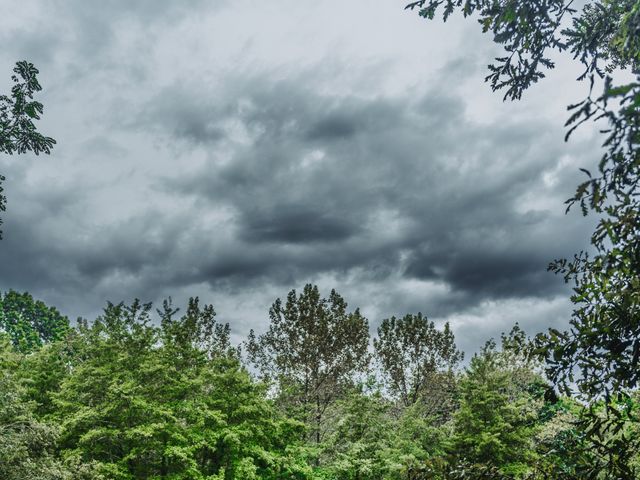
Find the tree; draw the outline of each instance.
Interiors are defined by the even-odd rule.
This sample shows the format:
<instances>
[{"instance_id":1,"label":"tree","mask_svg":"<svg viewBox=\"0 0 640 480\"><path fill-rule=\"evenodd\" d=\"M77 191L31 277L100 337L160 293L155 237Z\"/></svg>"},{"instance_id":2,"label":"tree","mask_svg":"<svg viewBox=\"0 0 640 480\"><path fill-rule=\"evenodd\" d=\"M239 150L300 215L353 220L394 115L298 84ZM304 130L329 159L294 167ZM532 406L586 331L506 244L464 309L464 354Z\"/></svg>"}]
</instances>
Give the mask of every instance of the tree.
<instances>
[{"instance_id":1,"label":"tree","mask_svg":"<svg viewBox=\"0 0 640 480\"><path fill-rule=\"evenodd\" d=\"M173 307L171 299L164 300L162 308L156 311L160 317L162 343L166 349L175 349L174 361L183 363L185 368L201 360L202 355L209 359L221 357L239 358L239 352L231 346L230 339L231 332L229 323L218 323L215 319L216 314L212 305L200 306L199 299L195 297L189 299L185 314L176 319L179 309ZM196 358L185 358L184 354L189 352Z\"/></svg>"},{"instance_id":2,"label":"tree","mask_svg":"<svg viewBox=\"0 0 640 480\"><path fill-rule=\"evenodd\" d=\"M44 136L37 131L33 121L38 120L43 112L43 106L40 102L33 100L35 93L42 90L37 78L38 71L33 64L23 61L16 63L12 77L14 84L11 90L11 96L0 95L0 153L5 153L11 155L15 153L21 154L30 151L37 155L41 153L49 154L55 143L55 139ZM0 174L0 212L5 211L6 207L6 198L3 194L2 183L6 178ZM0 240L3 233L0 229ZM3 222L0 218L0 226Z\"/></svg>"},{"instance_id":3,"label":"tree","mask_svg":"<svg viewBox=\"0 0 640 480\"><path fill-rule=\"evenodd\" d=\"M28 292L20 293L11 290L4 295L0 293L0 330L8 335L15 348L23 352L29 352L40 347L45 344L61 339L69 332L69 321L67 317L62 315L55 307L48 307L43 301L35 300Z\"/></svg>"},{"instance_id":4,"label":"tree","mask_svg":"<svg viewBox=\"0 0 640 480\"><path fill-rule=\"evenodd\" d=\"M432 405L421 401L401 410L399 417L395 415L393 427L394 432L385 456L389 465L390 479L415 480L421 480L435 478L431 473L434 464L443 464L446 460L447 447L453 432L453 426L451 418L444 422L441 416L433 411ZM457 401L448 412L449 417L458 409Z\"/></svg>"},{"instance_id":5,"label":"tree","mask_svg":"<svg viewBox=\"0 0 640 480\"><path fill-rule=\"evenodd\" d=\"M580 395L589 401L604 398L606 415L593 415L590 430L616 460L609 465L611 475L631 475L632 458L640 451L640 442L613 435L602 435L610 428L621 430L629 418L638 418L638 405L628 400L630 392L638 388L640 379L640 152L640 82L615 87L607 76L604 93L595 99L589 98L576 106L573 118L583 122L591 118L606 119L609 123L606 142L607 150L600 163L600 177L594 177L588 172L589 179L580 185L570 204L578 203L585 213L590 210L602 216L590 240L596 254L581 252L571 260L561 259L550 264L550 270L563 275L567 283L572 283L574 292L571 298L575 305L569 331L562 332L553 329L538 339L540 353L546 358L549 376L567 393L576 385ZM618 458L616 451L628 452L627 458ZM636 16L640 16L640 3L636 8ZM618 111L611 109L611 103L617 105Z\"/></svg>"},{"instance_id":6,"label":"tree","mask_svg":"<svg viewBox=\"0 0 640 480\"><path fill-rule=\"evenodd\" d=\"M573 399L565 397L555 402L546 402L540 414L540 427L535 438L537 446L538 458L535 469L538 476L544 478L560 478L570 480L578 480L588 478L607 478L608 465L617 462L620 456L624 458L628 455L624 449L615 451L604 449L593 442L593 436L588 435L584 427L584 422L592 424L593 415L606 415L602 401L592 405L592 411L585 410L583 405ZM602 431L603 436L624 436L626 440L632 440L638 436L640 426L637 422L629 421L622 432ZM628 478L637 478L637 474L633 474ZM640 457L632 460L637 464Z\"/></svg>"},{"instance_id":7,"label":"tree","mask_svg":"<svg viewBox=\"0 0 640 480\"><path fill-rule=\"evenodd\" d=\"M110 479L180 478L225 480L307 478L308 468L301 457L295 455L294 449L303 429L300 423L283 418L266 396L264 386L255 383L233 354L228 354L225 338L216 338L217 332L226 332L228 327L217 328L211 306L200 307L197 299L191 299L186 313L177 319L169 301L165 303L159 328L151 323L151 305L136 301L130 306L109 304L101 317L91 324L83 321L73 342L76 355L69 373L54 396L55 410L51 415L62 426L61 445L63 457L81 463L94 463L101 474ZM202 346L221 345L221 350L216 351Z\"/></svg>"},{"instance_id":8,"label":"tree","mask_svg":"<svg viewBox=\"0 0 640 480\"><path fill-rule=\"evenodd\" d=\"M251 330L247 347L250 361L260 370L263 378L275 381L281 403L289 411L309 425L311 437L318 445L323 436L324 413L345 387L350 385L354 375L365 372L369 362L368 345L369 341L368 322L357 309L352 313L347 312L347 302L333 289L327 299L321 298L318 287L307 284L299 296L295 290L290 291L285 305L277 298L270 310L270 326L266 333L258 337Z\"/></svg>"},{"instance_id":9,"label":"tree","mask_svg":"<svg viewBox=\"0 0 640 480\"><path fill-rule=\"evenodd\" d=\"M393 437L394 427L392 420L388 413L390 405L382 396L379 391L371 390L370 385L361 384L345 395L336 403L336 422L327 438L324 455L328 457L326 470L339 480L377 480L381 478L387 478L391 463L385 454L389 447Z\"/></svg>"},{"instance_id":10,"label":"tree","mask_svg":"<svg viewBox=\"0 0 640 480\"><path fill-rule=\"evenodd\" d=\"M543 402L543 392L535 386L545 384L533 371L525 367L513 364L509 357L496 350L496 343L489 341L480 353L474 356L461 383L460 409L454 415L455 428L451 448L455 470L465 469L467 477L470 471L476 472L480 478L489 478L493 475L498 475L502 478L519 478L523 475L532 472L536 459L534 436L539 428L538 414Z\"/></svg>"},{"instance_id":11,"label":"tree","mask_svg":"<svg viewBox=\"0 0 640 480\"><path fill-rule=\"evenodd\" d=\"M585 215L590 212L598 216L599 222L591 238L593 255L581 251L572 260L560 259L550 264L550 270L561 274L575 286L572 300L575 305L570 330L563 332L552 330L538 338L538 353L546 359L548 376L568 393L574 385L587 402L605 398L605 408L611 415L591 417L595 425L587 431L594 435L609 428L621 429L624 422L616 419L637 415L631 406L620 411L620 405L633 405L623 400L638 384L640 377L640 134L640 2L636 0L590 0L579 10L572 8L572 0L515 0L501 1L469 0L419 0L406 6L410 9L418 9L421 16L431 19L442 6L445 21L457 8L466 16L477 15L484 32L492 31L495 42L504 46L506 54L489 67L487 79L494 90L505 89L504 99L519 99L525 90L544 77L544 71L555 67L549 56L549 50L565 51L584 65L584 71L578 80L588 80L588 93L585 99L568 107L571 113L567 121L566 140L576 128L588 121L604 122L604 152L596 175L584 169L587 180L579 185L574 196L567 201L569 207L579 205ZM610 464L609 475L630 476L624 460ZM615 84L615 71L628 70L636 79L630 83ZM608 448L612 451L625 449L632 455L639 447L613 443ZM602 83L602 94L595 93L596 82Z\"/></svg>"},{"instance_id":12,"label":"tree","mask_svg":"<svg viewBox=\"0 0 640 480\"><path fill-rule=\"evenodd\" d=\"M376 357L381 367L389 391L399 399L406 408L421 400L428 400L428 396L438 397L439 408L446 407L447 403L443 397L452 386L454 370L464 355L456 348L454 336L447 322L441 331L419 312L416 316L409 314L401 318L392 317L383 320L378 330L378 336L373 341Z\"/></svg>"},{"instance_id":13,"label":"tree","mask_svg":"<svg viewBox=\"0 0 640 480\"><path fill-rule=\"evenodd\" d=\"M59 426L55 424L45 423L36 418L33 410L34 406L28 399L25 389L21 384L21 379L18 374L23 357L13 350L7 338L0 336L0 478L7 480L53 480L92 479L97 480L101 478L93 470L90 464L74 466L64 464L56 455L59 432Z\"/></svg>"}]
</instances>

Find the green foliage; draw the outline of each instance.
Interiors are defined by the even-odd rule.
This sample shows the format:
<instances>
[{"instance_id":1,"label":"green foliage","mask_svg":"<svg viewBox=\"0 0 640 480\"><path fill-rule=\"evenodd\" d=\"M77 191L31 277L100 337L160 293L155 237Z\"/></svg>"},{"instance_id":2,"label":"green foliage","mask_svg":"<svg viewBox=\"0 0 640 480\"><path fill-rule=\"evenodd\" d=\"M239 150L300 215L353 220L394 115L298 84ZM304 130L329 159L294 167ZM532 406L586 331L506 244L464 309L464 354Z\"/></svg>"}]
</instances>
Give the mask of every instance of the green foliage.
<instances>
[{"instance_id":1,"label":"green foliage","mask_svg":"<svg viewBox=\"0 0 640 480\"><path fill-rule=\"evenodd\" d=\"M534 439L538 426L536 421L542 402L535 389L536 382L540 382L530 370L514 369L504 362L502 354L496 351L494 343L488 343L480 354L473 357L468 370L461 383L460 409L455 413L455 433L452 439L452 450L459 463L469 463L479 469L493 471L510 478L520 478L529 473L531 465L535 463Z\"/></svg>"},{"instance_id":2,"label":"green foliage","mask_svg":"<svg viewBox=\"0 0 640 480\"><path fill-rule=\"evenodd\" d=\"M574 16L571 27L563 31L567 39L567 43L575 57L579 59L587 67L587 71L597 71L600 75L604 72L611 73L617 68L628 68L637 72L640 61L640 44L638 40L640 31L640 4L635 0L605 0L596 2L591 1L586 3L580 15Z\"/></svg>"},{"instance_id":3,"label":"green foliage","mask_svg":"<svg viewBox=\"0 0 640 480\"><path fill-rule=\"evenodd\" d=\"M55 341L25 355L20 363L17 374L22 379L21 383L27 399L33 404L33 410L38 418L48 418L56 409L53 399L74 362L73 339L76 335L75 330L71 330L68 336L63 340Z\"/></svg>"},{"instance_id":4,"label":"green foliage","mask_svg":"<svg viewBox=\"0 0 640 480\"><path fill-rule=\"evenodd\" d=\"M585 2L582 10L573 9L569 0L528 1L524 0L491 1L475 0L421 0L407 5L412 9L417 8L423 17L432 18L441 6L445 20L458 8L466 16L477 14L485 32L491 30L496 42L504 46L507 56L496 59L487 78L494 90L506 88L505 98L519 99L524 91L544 76L543 70L553 68L548 50L567 51L585 67L578 80L589 80L588 96L569 108L567 140L576 128L588 121L605 123L603 147L605 151L595 174L583 169L588 179L579 185L574 196L567 201L569 207L579 205L585 215L590 212L598 215L599 222L591 238L592 256L582 251L571 260L559 259L548 267L574 285L573 301L575 306L570 331L551 330L537 339L537 353L546 359L548 376L568 394L574 385L586 403L604 399L604 415L597 415L590 410L585 410L585 432L612 455L606 470L612 478L635 476L632 464L640 447L616 435L600 435L608 431L622 432L629 417L636 414L628 407L630 395L638 386L640 367L640 192L640 0L593 0ZM615 84L614 72L628 69L637 79L628 84ZM595 83L601 80L603 93L594 94ZM602 472L593 472L594 478Z\"/></svg>"},{"instance_id":5,"label":"green foliage","mask_svg":"<svg viewBox=\"0 0 640 480\"><path fill-rule=\"evenodd\" d=\"M252 338L254 354L268 360L263 369L276 376L276 384L257 383L240 362L240 352L230 344L230 326L216 321L214 308L191 298L183 314L167 300L153 320L151 304L109 304L95 322L81 320L62 337L25 352L0 333L0 479L103 480L165 479L226 480L244 479L303 480L549 479L605 478L609 465L623 462L636 469L640 456L606 448L613 442L636 442L640 434L637 396L620 397L615 406L624 419L620 431L593 424L593 417L606 418L614 404L592 403L590 415L575 400L558 399L540 375L530 340L518 326L502 338L502 350L490 342L461 375L454 368L459 356L449 329L438 330L422 316L406 316L403 323L387 321L384 336L387 346L405 337L418 349L415 363L446 376L445 389L431 378L409 406L375 381L382 372L362 372L369 360L366 321L356 312L347 314L346 303L334 291L329 299L321 299L316 288L308 287L302 295L291 294L285 308L277 301L271 311L273 337ZM351 336L329 345L347 365L331 356L311 333L328 331ZM307 376L315 389L304 394L304 373L316 367L322 376ZM299 351L286 350L288 339L297 339ZM321 355L322 362L313 364L312 355ZM316 436L318 425L323 429L320 439ZM379 337L373 342L379 347L384 343ZM280 346L280 350L265 349L270 345Z\"/></svg>"},{"instance_id":6,"label":"green foliage","mask_svg":"<svg viewBox=\"0 0 640 480\"><path fill-rule=\"evenodd\" d=\"M29 352L41 347L43 345L64 338L69 331L69 320L54 307L48 307L42 301L36 300L27 292L21 294L11 290L4 295L0 293L0 331L7 334L16 348L23 352Z\"/></svg>"},{"instance_id":7,"label":"green foliage","mask_svg":"<svg viewBox=\"0 0 640 480\"><path fill-rule=\"evenodd\" d=\"M636 73L640 64L640 44L638 40L640 29L640 3L636 0L612 0L586 1L582 12L572 7L574 0L512 0L502 1L470 0L420 0L407 4L406 9L417 9L420 16L432 20L441 7L445 22L457 9L466 17L476 15L484 33L491 31L495 42L503 46L506 55L495 59L496 63L489 65L490 74L486 78L493 90L507 89L504 98L514 100L520 99L525 90L544 77L544 71L556 67L550 58L549 50L568 51L587 67L583 79L592 71L602 75L613 72L617 68L629 68ZM566 26L568 20L572 25Z\"/></svg>"},{"instance_id":8,"label":"green foliage","mask_svg":"<svg viewBox=\"0 0 640 480\"><path fill-rule=\"evenodd\" d=\"M433 417L433 410L428 403L420 401L402 410L399 416L395 421L395 434L391 438L386 454L390 479L405 479L418 480L424 478L433 478L434 464L443 464L448 462L447 453L448 442L454 431L453 422L442 423L440 416Z\"/></svg>"},{"instance_id":9,"label":"green foliage","mask_svg":"<svg viewBox=\"0 0 640 480\"><path fill-rule=\"evenodd\" d=\"M448 438L453 431L452 424L442 424L439 417L434 417L428 404L420 401L406 408L398 409L398 403L385 396L379 386L370 379L364 384L360 384L341 397L332 407L329 413L331 425L321 448L321 462L316 471L324 478L339 480L348 479L367 480L382 479L395 480L428 478L428 463L446 458Z\"/></svg>"},{"instance_id":10,"label":"green foliage","mask_svg":"<svg viewBox=\"0 0 640 480\"><path fill-rule=\"evenodd\" d=\"M38 70L34 65L25 61L19 61L13 71L12 79L14 84L11 90L11 96L0 95L0 153L25 153L30 150L37 155L41 153L49 153L55 143L54 139L44 136L37 132L33 120L38 120L43 112L43 106L40 102L33 100L34 94L42 90L37 78Z\"/></svg>"},{"instance_id":11,"label":"green foliage","mask_svg":"<svg viewBox=\"0 0 640 480\"><path fill-rule=\"evenodd\" d=\"M585 478L585 471L596 464L593 453L579 424L582 406L576 402L565 398L554 402L546 402L540 412L540 427L535 436L536 448L539 455L535 470L539 477L546 478L578 479Z\"/></svg>"},{"instance_id":12,"label":"green foliage","mask_svg":"<svg viewBox=\"0 0 640 480\"><path fill-rule=\"evenodd\" d=\"M317 287L307 284L299 296L294 289L288 294L286 304L277 299L270 309L270 326L266 333L258 337L251 330L247 348L250 360L260 371L264 379L275 381L280 405L290 414L309 425L310 436L319 444L323 438L325 413L342 391L350 386L356 375L365 373L369 363L368 345L369 341L368 322L357 309L353 312L347 312L347 302L333 289L328 299L321 298Z\"/></svg>"},{"instance_id":13,"label":"green foliage","mask_svg":"<svg viewBox=\"0 0 640 480\"><path fill-rule=\"evenodd\" d=\"M236 479L306 478L308 467L288 451L301 434L302 425L283 418L265 397L263 387L254 383L229 350L225 337L228 327L219 328L210 305L200 309L197 299L192 299L185 315L177 319L169 303L165 304L160 327L151 325L150 304L109 305L102 316L90 325L84 321L73 341L75 353L72 367L54 397L56 408L52 415L62 425L61 446L64 458L84 462L95 462L103 476L114 479L179 478L203 479L207 478Z\"/></svg>"},{"instance_id":14,"label":"green foliage","mask_svg":"<svg viewBox=\"0 0 640 480\"><path fill-rule=\"evenodd\" d=\"M570 373L576 366L581 373L577 383L581 392L591 398L603 394L634 388L638 385L638 363L640 352L640 245L640 206L637 189L640 170L640 154L637 147L640 142L640 82L616 89L607 81L605 93L596 100L588 99L582 104L575 106L576 114L584 121L596 115L607 119L610 126L606 143L608 149L600 164L600 177L593 178L588 171L589 180L581 185L569 204L579 203L585 213L590 209L603 216L590 240L596 253L593 257L581 252L573 261L557 260L549 268L564 275L567 282L574 282L573 302L577 305L569 332L550 331L546 351L550 376L565 386L571 381ZM605 109L612 98L620 106L617 112Z\"/></svg>"},{"instance_id":15,"label":"green foliage","mask_svg":"<svg viewBox=\"0 0 640 480\"><path fill-rule=\"evenodd\" d=\"M484 32L491 31L495 42L501 44L504 48L506 55L495 59L497 63L489 65L490 74L486 78L494 90L506 89L505 99L520 99L524 91L545 76L544 71L555 67L546 50L555 48L561 50L567 48L566 43L558 33L563 20L567 14L572 14L576 11L570 8L571 2L564 0L545 0L541 1L519 0L497 1L475 0L420 0L406 5L408 9L417 9L422 17L433 19L439 8L443 7L443 17L445 22L456 9L460 9L465 17L476 14Z\"/></svg>"},{"instance_id":16,"label":"green foliage","mask_svg":"<svg viewBox=\"0 0 640 480\"><path fill-rule=\"evenodd\" d=\"M419 312L417 315L407 315L399 319L395 317L383 320L378 330L378 336L373 342L377 359L384 375L389 391L397 397L407 407L414 404L427 394L434 396L439 389L442 395L451 384L451 373L464 356L456 348L453 334L447 322L441 332ZM441 403L440 407L446 406ZM440 387L445 387L445 391Z\"/></svg>"},{"instance_id":17,"label":"green foliage","mask_svg":"<svg viewBox=\"0 0 640 480\"><path fill-rule=\"evenodd\" d=\"M4 480L46 480L99 479L90 464L81 465L65 464L56 456L55 452L60 426L39 421L34 414L32 402L29 402L25 391L20 382L20 378L16 374L24 357L14 351L6 338L0 338L0 477Z\"/></svg>"},{"instance_id":18,"label":"green foliage","mask_svg":"<svg viewBox=\"0 0 640 480\"><path fill-rule=\"evenodd\" d=\"M393 422L389 414L390 405L378 391L367 391L363 385L347 395L337 403L334 414L336 421L325 443L324 458L325 470L330 473L331 478L343 480L374 480L385 478L385 474L390 470L390 462L386 454L389 448L390 440L393 436L392 432Z\"/></svg>"},{"instance_id":19,"label":"green foliage","mask_svg":"<svg viewBox=\"0 0 640 480\"><path fill-rule=\"evenodd\" d=\"M20 154L30 151L37 155L41 153L49 154L55 143L55 139L41 135L35 128L34 120L38 120L43 112L43 105L33 99L35 94L42 89L37 78L38 71L33 64L23 61L16 63L12 77L14 84L11 90L11 95L0 95L0 153L12 154L16 153ZM0 212L5 211L6 207L6 198L3 194L2 183L6 178L0 174ZM2 238L2 233L0 229L0 238Z\"/></svg>"}]
</instances>

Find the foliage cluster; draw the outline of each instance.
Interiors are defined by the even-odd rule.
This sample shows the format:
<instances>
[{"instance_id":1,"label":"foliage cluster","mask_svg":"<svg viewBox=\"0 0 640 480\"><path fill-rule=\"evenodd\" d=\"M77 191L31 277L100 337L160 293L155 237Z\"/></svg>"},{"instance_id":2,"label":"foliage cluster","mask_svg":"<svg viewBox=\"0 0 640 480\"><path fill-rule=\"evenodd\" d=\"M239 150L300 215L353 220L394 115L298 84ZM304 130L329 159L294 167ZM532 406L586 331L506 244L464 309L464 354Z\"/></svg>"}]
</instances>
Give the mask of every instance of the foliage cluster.
<instances>
[{"instance_id":1,"label":"foliage cluster","mask_svg":"<svg viewBox=\"0 0 640 480\"><path fill-rule=\"evenodd\" d=\"M559 398L543 376L541 366L531 354L532 342L517 326L497 344L490 340L463 370L459 364L462 357L448 324L438 327L419 314L383 320L374 339L370 338L367 320L334 290L324 299L316 286L307 285L300 294L291 290L285 303L276 299L270 311L271 324L263 335L252 334L240 345L231 345L229 325L217 322L213 307L191 298L183 314L167 300L153 316L151 304L109 304L93 322L80 319L74 327L47 321L55 310L28 296L10 292L0 297L7 305L0 343L0 477L11 479L198 479L217 480L248 479L403 480L481 478L510 479L583 478L589 468L601 461L583 427L582 406L568 397ZM638 423L628 419L624 434L629 438L638 436ZM630 458L630 469L640 460L637 450ZM39 338L28 347L18 338ZM22 310L12 307L18 297ZM602 414L601 403L591 405Z\"/></svg>"},{"instance_id":2,"label":"foliage cluster","mask_svg":"<svg viewBox=\"0 0 640 480\"><path fill-rule=\"evenodd\" d=\"M575 255L573 259L559 259L550 264L549 269L564 276L566 282L573 284L574 293L571 299L575 306L569 330L562 332L552 329L545 335L538 335L536 353L545 361L548 378L566 392L576 393L588 405L602 399L605 411L587 410L588 436L599 446L598 450L607 460L605 464L594 463L590 476L597 478L603 469L620 478L633 478L634 472L627 467L633 462L627 453L637 450L637 440L626 433L628 421L639 416L633 396L638 387L640 364L640 0L586 0L579 9L575 0L418 0L408 4L407 9L417 9L422 18L433 19L439 10L445 21L458 9L465 17L476 16L484 32L490 32L496 42L504 48L505 54L490 65L487 79L494 90L504 90L504 99L519 100L524 91L544 77L546 71L555 67L551 57L551 51L567 52L584 67L577 81L586 81L586 98L569 106L566 139L580 126L593 121L602 129L604 151L596 173L583 169L587 179L579 184L573 197L567 199L568 209L577 204L585 215L590 213L597 216L598 224L591 237L590 248Z\"/></svg>"},{"instance_id":3,"label":"foliage cluster","mask_svg":"<svg viewBox=\"0 0 640 480\"><path fill-rule=\"evenodd\" d=\"M34 95L43 89L37 78L38 70L32 63L21 61L16 63L12 77L13 85L10 95L0 95L0 154L22 154L30 151L37 155L41 153L49 154L56 142L53 138L45 136L37 131L34 120L39 120L43 110L43 106L41 102L34 100ZM6 211L6 197L3 193L2 183L6 178L0 174L0 212ZM3 233L0 229L0 240ZM2 224L2 219L0 219L0 227Z\"/></svg>"}]
</instances>

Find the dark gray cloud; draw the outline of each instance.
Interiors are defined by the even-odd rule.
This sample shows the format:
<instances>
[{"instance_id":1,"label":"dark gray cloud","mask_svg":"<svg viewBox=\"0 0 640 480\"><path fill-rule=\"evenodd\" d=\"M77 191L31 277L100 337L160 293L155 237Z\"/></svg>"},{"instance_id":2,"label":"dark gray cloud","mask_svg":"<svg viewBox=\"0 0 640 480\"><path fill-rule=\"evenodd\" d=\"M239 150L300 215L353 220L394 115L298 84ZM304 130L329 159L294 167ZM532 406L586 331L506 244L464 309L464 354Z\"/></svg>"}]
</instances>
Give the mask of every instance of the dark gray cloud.
<instances>
[{"instance_id":1,"label":"dark gray cloud","mask_svg":"<svg viewBox=\"0 0 640 480\"><path fill-rule=\"evenodd\" d=\"M403 277L443 282L457 295L457 304L448 309L464 309L487 299L523 297L546 297L564 290L562 282L550 280L546 267L553 258L569 254L584 242L585 231L575 217L565 217L558 211L527 209L522 200L528 192L544 183L544 173L556 165L566 148L544 122L477 124L465 118L465 106L460 98L439 90L408 96L365 98L319 94L302 86L305 82L266 82L264 78L229 82L235 87L220 96L229 99L226 103L179 103L178 115L170 110L175 98L185 98L180 86L164 92L147 106L138 127L142 129L149 120L178 142L193 142L192 133L181 133L176 126L190 110L194 118L203 118L206 111L222 131L225 124L247 136L241 144L232 142L233 130L217 142L223 154L213 155L192 174L168 178L164 186L174 193L196 198L211 208L226 207L232 212L238 250L265 249L268 255L251 261L239 254L236 267L210 268L210 282L217 282L216 272L245 271L256 278L265 275L301 282L317 274L358 268L375 271L399 271Z\"/></svg>"},{"instance_id":2,"label":"dark gray cloud","mask_svg":"<svg viewBox=\"0 0 640 480\"><path fill-rule=\"evenodd\" d=\"M297 244L306 243L343 241L357 233L359 226L346 220L337 212L323 211L312 205L292 205L286 204L271 206L266 209L262 209L258 206L245 212L241 221L243 225L241 233L242 238L251 243L278 242Z\"/></svg>"},{"instance_id":3,"label":"dark gray cloud","mask_svg":"<svg viewBox=\"0 0 640 480\"><path fill-rule=\"evenodd\" d=\"M595 140L589 134L568 145L563 143L554 87L538 95L549 95L549 110L535 95L516 106L497 103L481 82L490 46L453 22L465 50L440 47L440 57L426 58L380 37L374 25L388 25L388 13L368 12L371 31L362 37L346 24L343 36L325 31L323 20L332 16L329 6L314 5L318 32L325 32L326 44L308 41L308 30L297 33L298 42L279 32L281 27L297 32L281 9L247 9L248 3L209 5L205 2L157 7L157 2L104 2L98 6L76 1L46 4L16 20L0 36L11 52L0 57L8 69L15 56L29 58L42 66L46 112L42 128L60 141L51 158L0 158L10 202L0 246L0 289L29 290L72 315L94 316L106 300L182 298L195 293L216 304L222 317L234 320L237 336L264 325L269 302L310 281L342 292L353 306L364 307L374 327L383 316L418 310L476 333L462 343L471 349L518 317L540 331L539 314L555 325L568 309L557 300L567 295L567 286L545 271L549 261L585 247L592 221L564 214L562 203L578 182L577 168L596 161ZM405 30L401 11L397 20L402 42L425 41L422 24ZM359 8L344 7L348 16ZM302 14L294 1L288 6Z\"/></svg>"}]
</instances>

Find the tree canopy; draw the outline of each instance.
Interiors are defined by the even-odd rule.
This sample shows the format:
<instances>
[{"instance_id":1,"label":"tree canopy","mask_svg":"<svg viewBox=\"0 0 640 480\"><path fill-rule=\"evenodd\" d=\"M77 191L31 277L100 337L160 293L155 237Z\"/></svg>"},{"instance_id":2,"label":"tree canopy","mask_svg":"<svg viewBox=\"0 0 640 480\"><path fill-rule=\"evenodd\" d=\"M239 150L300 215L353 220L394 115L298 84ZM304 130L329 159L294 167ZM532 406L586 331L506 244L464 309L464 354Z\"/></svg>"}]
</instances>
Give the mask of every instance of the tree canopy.
<instances>
[{"instance_id":1,"label":"tree canopy","mask_svg":"<svg viewBox=\"0 0 640 480\"><path fill-rule=\"evenodd\" d=\"M273 304L269 313L271 322L267 332L257 338L252 330L247 347L250 359L261 372L265 380L273 380L282 399L287 398L288 406L297 410L301 420L306 421L313 419L314 428L312 436L318 444L323 439L325 413L343 389L351 385L358 373L365 373L369 362L368 344L369 340L368 323L358 310L347 312L347 302L333 289L328 298L321 298L318 287L308 283L299 295L295 290L289 291L285 305L278 298Z\"/></svg>"},{"instance_id":2,"label":"tree canopy","mask_svg":"<svg viewBox=\"0 0 640 480\"><path fill-rule=\"evenodd\" d=\"M264 334L252 336L244 345L254 360L261 358L267 365L246 363L238 344L233 346L230 325L218 321L214 308L192 297L183 312L168 300L154 313L151 303L108 304L98 319L80 321L63 335L25 349L0 335L0 477L11 479L154 479L241 480L250 479L369 480L484 479L541 480L550 478L583 479L592 471L605 471L610 459L584 434L584 410L572 398L555 396L531 350L531 341L519 327L503 337L500 347L492 340L463 369L457 364L460 354L449 329L438 329L421 315L397 316L394 328L390 318L372 342L378 346L403 339L420 345L417 368L426 364L428 372L446 374L446 390L432 378L426 383L412 376L421 393L409 403L384 380L385 369L406 367L403 358L389 356L384 349L374 349L376 362L370 362L368 322L335 291L323 299L317 287L308 284L300 294L290 291L286 305L276 299L270 311L271 324ZM640 433L638 421L627 419L622 432L602 431L607 440L636 439ZM313 334L325 329L342 337L323 346ZM603 402L590 403L595 415L605 415ZM639 454L623 461L640 462ZM637 407L636 394L627 400ZM290 340L295 350L285 348ZM446 409L433 408L440 402ZM429 341L417 341L424 334Z\"/></svg>"},{"instance_id":3,"label":"tree canopy","mask_svg":"<svg viewBox=\"0 0 640 480\"><path fill-rule=\"evenodd\" d=\"M25 352L31 351L45 344L64 338L69 330L69 320L54 307L50 307L40 300L36 300L27 292L19 293L12 290L4 294L0 293L0 332L4 332L18 350Z\"/></svg>"},{"instance_id":4,"label":"tree canopy","mask_svg":"<svg viewBox=\"0 0 640 480\"><path fill-rule=\"evenodd\" d=\"M373 345L389 390L407 406L414 404L426 396L437 396L436 386L446 382L464 356L456 349L454 337L447 322L442 330L438 330L433 322L430 322L419 312L417 315L406 315L400 319L393 317L383 320L378 330L378 337L374 340Z\"/></svg>"}]
</instances>

